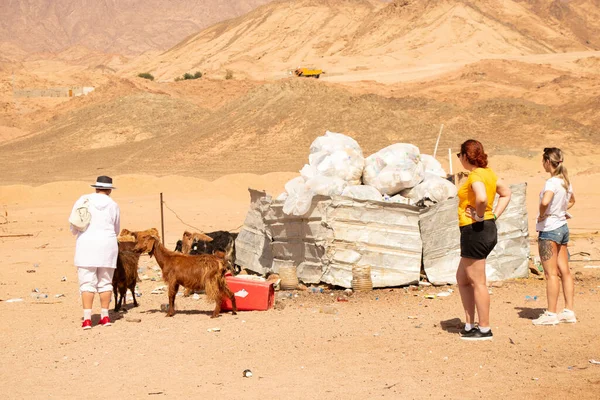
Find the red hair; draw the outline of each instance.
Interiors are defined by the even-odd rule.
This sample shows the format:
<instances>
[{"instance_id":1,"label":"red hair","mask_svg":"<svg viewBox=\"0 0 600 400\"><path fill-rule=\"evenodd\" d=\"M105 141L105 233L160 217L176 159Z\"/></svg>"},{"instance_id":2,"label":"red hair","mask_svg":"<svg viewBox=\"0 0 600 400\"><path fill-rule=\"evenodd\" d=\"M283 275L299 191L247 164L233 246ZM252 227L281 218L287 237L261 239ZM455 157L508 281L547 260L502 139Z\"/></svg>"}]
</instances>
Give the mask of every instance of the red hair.
<instances>
[{"instance_id":1,"label":"red hair","mask_svg":"<svg viewBox=\"0 0 600 400\"><path fill-rule=\"evenodd\" d=\"M469 163L477 167L482 168L486 168L488 164L488 157L484 150L482 143L476 140L471 139L464 142L461 146L461 152L466 158Z\"/></svg>"}]
</instances>

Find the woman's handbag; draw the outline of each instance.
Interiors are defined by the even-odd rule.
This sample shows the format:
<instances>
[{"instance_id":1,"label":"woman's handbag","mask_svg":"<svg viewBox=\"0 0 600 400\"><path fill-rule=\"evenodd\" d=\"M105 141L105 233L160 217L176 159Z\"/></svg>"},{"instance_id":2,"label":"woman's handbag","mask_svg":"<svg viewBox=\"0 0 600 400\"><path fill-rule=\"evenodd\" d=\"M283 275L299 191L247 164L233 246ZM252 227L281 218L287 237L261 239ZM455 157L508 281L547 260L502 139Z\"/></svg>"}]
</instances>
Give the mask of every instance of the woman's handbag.
<instances>
[{"instance_id":1,"label":"woman's handbag","mask_svg":"<svg viewBox=\"0 0 600 400\"><path fill-rule=\"evenodd\" d=\"M85 199L84 203L79 207L74 209L69 218L69 223L76 229L81 232L85 231L88 227L91 221L91 214L88 209L89 205L89 200Z\"/></svg>"}]
</instances>

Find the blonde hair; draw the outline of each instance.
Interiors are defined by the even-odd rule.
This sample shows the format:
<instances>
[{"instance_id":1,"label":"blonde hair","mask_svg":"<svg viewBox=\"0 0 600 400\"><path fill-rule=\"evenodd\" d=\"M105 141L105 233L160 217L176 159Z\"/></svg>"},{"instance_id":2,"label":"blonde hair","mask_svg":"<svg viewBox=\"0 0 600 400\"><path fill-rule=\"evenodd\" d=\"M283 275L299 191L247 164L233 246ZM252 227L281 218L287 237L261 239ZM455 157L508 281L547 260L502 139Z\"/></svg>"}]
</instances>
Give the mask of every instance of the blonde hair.
<instances>
[{"instance_id":1,"label":"blonde hair","mask_svg":"<svg viewBox=\"0 0 600 400\"><path fill-rule=\"evenodd\" d=\"M552 173L552 177L557 177L563 180L563 185L568 193L570 185L570 181L568 175L567 168L563 164L564 158L563 153L560 149L555 147L545 148L544 149L543 159L549 162L554 169Z\"/></svg>"}]
</instances>

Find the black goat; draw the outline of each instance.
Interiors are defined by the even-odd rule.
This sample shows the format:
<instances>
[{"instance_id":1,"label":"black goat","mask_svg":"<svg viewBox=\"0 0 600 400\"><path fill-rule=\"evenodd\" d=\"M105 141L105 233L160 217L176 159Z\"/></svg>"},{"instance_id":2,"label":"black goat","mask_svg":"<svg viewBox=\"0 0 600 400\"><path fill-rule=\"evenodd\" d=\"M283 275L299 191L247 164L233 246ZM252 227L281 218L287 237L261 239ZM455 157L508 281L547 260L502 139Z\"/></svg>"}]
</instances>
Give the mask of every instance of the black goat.
<instances>
[{"instance_id":1,"label":"black goat","mask_svg":"<svg viewBox=\"0 0 600 400\"><path fill-rule=\"evenodd\" d=\"M213 239L213 240L209 242L198 240L194 240L191 246L190 255L205 254L213 254L218 251L221 252L225 252L230 242L233 242L233 247L231 260L234 274L240 273L241 268L235 264L236 256L235 241L239 233L233 233L226 231L216 231L205 234Z\"/></svg>"}]
</instances>

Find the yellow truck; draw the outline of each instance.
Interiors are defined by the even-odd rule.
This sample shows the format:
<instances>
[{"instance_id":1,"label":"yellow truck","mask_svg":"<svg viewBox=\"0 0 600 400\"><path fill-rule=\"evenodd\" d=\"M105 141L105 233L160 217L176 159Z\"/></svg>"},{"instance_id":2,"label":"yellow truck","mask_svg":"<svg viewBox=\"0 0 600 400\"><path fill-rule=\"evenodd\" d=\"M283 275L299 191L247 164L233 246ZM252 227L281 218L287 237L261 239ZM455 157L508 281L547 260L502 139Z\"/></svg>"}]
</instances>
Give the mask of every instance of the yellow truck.
<instances>
[{"instance_id":1,"label":"yellow truck","mask_svg":"<svg viewBox=\"0 0 600 400\"><path fill-rule=\"evenodd\" d=\"M320 69L300 68L299 68L294 71L295 75L299 77L313 77L317 79L319 78L322 73L325 73Z\"/></svg>"}]
</instances>

